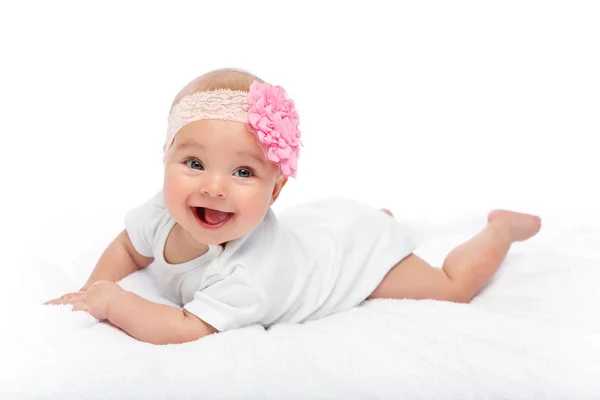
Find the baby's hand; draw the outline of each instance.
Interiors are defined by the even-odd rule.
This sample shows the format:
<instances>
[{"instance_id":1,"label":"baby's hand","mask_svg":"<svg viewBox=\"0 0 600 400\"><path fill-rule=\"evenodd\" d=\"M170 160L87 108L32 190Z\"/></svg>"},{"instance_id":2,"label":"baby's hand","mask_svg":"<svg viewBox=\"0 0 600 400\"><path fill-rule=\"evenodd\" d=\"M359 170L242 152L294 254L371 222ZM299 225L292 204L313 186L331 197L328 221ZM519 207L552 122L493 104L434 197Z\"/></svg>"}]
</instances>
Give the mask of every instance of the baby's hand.
<instances>
[{"instance_id":1,"label":"baby's hand","mask_svg":"<svg viewBox=\"0 0 600 400\"><path fill-rule=\"evenodd\" d=\"M113 298L125 291L122 288L114 282L108 281L99 281L91 285L88 290L81 295L73 307L73 311L83 311L87 312L97 319L101 321L106 319L107 310L110 302Z\"/></svg>"},{"instance_id":2,"label":"baby's hand","mask_svg":"<svg viewBox=\"0 0 600 400\"><path fill-rule=\"evenodd\" d=\"M57 305L74 304L80 301L81 297L85 294L85 291L77 291L79 292L74 292L68 293L58 298L50 300L42 304L47 305Z\"/></svg>"}]
</instances>

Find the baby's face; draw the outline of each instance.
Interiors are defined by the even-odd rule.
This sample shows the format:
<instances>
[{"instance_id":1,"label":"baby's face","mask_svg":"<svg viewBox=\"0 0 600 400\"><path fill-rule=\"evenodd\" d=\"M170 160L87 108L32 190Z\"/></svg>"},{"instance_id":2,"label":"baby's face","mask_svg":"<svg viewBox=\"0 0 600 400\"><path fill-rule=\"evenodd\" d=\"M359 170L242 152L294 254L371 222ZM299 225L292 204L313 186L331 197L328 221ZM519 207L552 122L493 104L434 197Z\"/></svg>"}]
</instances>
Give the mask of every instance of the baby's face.
<instances>
[{"instance_id":1,"label":"baby's face","mask_svg":"<svg viewBox=\"0 0 600 400\"><path fill-rule=\"evenodd\" d=\"M279 176L277 166L267 160L257 143L254 135L247 131L244 125L236 122L209 120L202 120L187 125L178 132L165 158L164 195L166 207L172 217L197 241L202 244L219 244L239 238L249 233L261 223L269 207L275 200L286 181Z\"/></svg>"}]
</instances>

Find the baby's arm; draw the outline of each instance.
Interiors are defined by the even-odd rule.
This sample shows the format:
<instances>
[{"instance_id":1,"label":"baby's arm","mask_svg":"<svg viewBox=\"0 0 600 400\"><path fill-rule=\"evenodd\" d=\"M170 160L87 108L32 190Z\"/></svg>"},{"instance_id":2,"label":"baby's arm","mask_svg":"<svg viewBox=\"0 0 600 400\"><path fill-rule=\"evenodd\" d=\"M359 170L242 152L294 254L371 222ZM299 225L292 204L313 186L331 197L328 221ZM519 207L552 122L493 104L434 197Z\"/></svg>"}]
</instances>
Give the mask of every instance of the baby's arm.
<instances>
[{"instance_id":1,"label":"baby's arm","mask_svg":"<svg viewBox=\"0 0 600 400\"><path fill-rule=\"evenodd\" d=\"M140 341L156 344L169 344L189 342L217 332L239 328L260 322L269 309L269 298L267 293L248 271L236 262L236 267L228 274L223 274L219 271L211 271L211 284L196 291L192 299L184 304L184 309L151 302L133 293L127 292L114 282L102 281L93 284L74 306L74 311L86 311L99 320L106 320ZM214 272L220 272L219 276Z\"/></svg>"},{"instance_id":2,"label":"baby's arm","mask_svg":"<svg viewBox=\"0 0 600 400\"><path fill-rule=\"evenodd\" d=\"M140 255L134 248L127 233L124 229L113 241L102 254L88 280L80 290L86 290L95 282L102 280L107 280L112 282L116 282L133 273L148 266L153 260L153 258Z\"/></svg>"},{"instance_id":3,"label":"baby's arm","mask_svg":"<svg viewBox=\"0 0 600 400\"><path fill-rule=\"evenodd\" d=\"M176 344L193 341L218 331L194 315L184 310L161 304L151 302L131 292L122 291L112 299L107 308L106 317L111 323L124 331L134 338L141 341L154 344Z\"/></svg>"},{"instance_id":4,"label":"baby's arm","mask_svg":"<svg viewBox=\"0 0 600 400\"><path fill-rule=\"evenodd\" d=\"M124 229L110 244L103 253L97 263L88 280L82 287L79 292L70 293L46 302L45 304L71 304L85 291L95 282L105 280L113 282L117 282L130 274L146 267L153 261L153 258L146 257L139 254L134 248L126 231Z\"/></svg>"}]
</instances>

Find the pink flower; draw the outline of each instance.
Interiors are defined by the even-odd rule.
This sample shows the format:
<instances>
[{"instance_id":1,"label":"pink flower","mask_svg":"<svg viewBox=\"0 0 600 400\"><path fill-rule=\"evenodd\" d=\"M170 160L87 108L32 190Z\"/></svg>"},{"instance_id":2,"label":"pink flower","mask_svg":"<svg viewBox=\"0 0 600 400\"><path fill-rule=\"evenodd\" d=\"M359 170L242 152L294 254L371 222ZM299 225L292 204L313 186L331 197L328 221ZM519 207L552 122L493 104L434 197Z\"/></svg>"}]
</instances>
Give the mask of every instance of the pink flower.
<instances>
[{"instance_id":1,"label":"pink flower","mask_svg":"<svg viewBox=\"0 0 600 400\"><path fill-rule=\"evenodd\" d=\"M257 136L259 143L267 158L274 163L278 164L283 175L295 177L296 175L301 142L301 134L299 128L299 118L292 100L288 98L284 89L279 86L264 84L255 81L251 84L248 96L249 107L248 112L248 121Z\"/></svg>"}]
</instances>

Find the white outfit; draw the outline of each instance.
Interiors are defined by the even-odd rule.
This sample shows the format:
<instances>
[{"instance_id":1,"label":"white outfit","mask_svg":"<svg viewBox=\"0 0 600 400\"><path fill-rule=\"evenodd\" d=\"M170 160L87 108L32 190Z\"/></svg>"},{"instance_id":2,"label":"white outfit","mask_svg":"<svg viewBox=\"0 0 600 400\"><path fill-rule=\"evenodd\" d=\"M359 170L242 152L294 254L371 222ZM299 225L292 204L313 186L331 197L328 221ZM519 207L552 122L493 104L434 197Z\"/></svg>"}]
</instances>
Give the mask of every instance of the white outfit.
<instances>
[{"instance_id":1,"label":"white outfit","mask_svg":"<svg viewBox=\"0 0 600 400\"><path fill-rule=\"evenodd\" d=\"M185 309L220 331L256 324L268 327L279 322L298 323L319 318L357 306L369 296L393 266L412 252L415 246L406 229L393 218L379 210L352 200L337 198L324 199L293 207L276 215L270 208L263 222L245 237L230 242L225 246L211 245L208 252L193 260L180 264L168 264L164 257L165 242L175 222L166 211L162 190L151 200L129 212L125 219L126 229L135 249L142 255L154 258L154 269L168 296L176 301Z\"/></svg>"}]
</instances>

